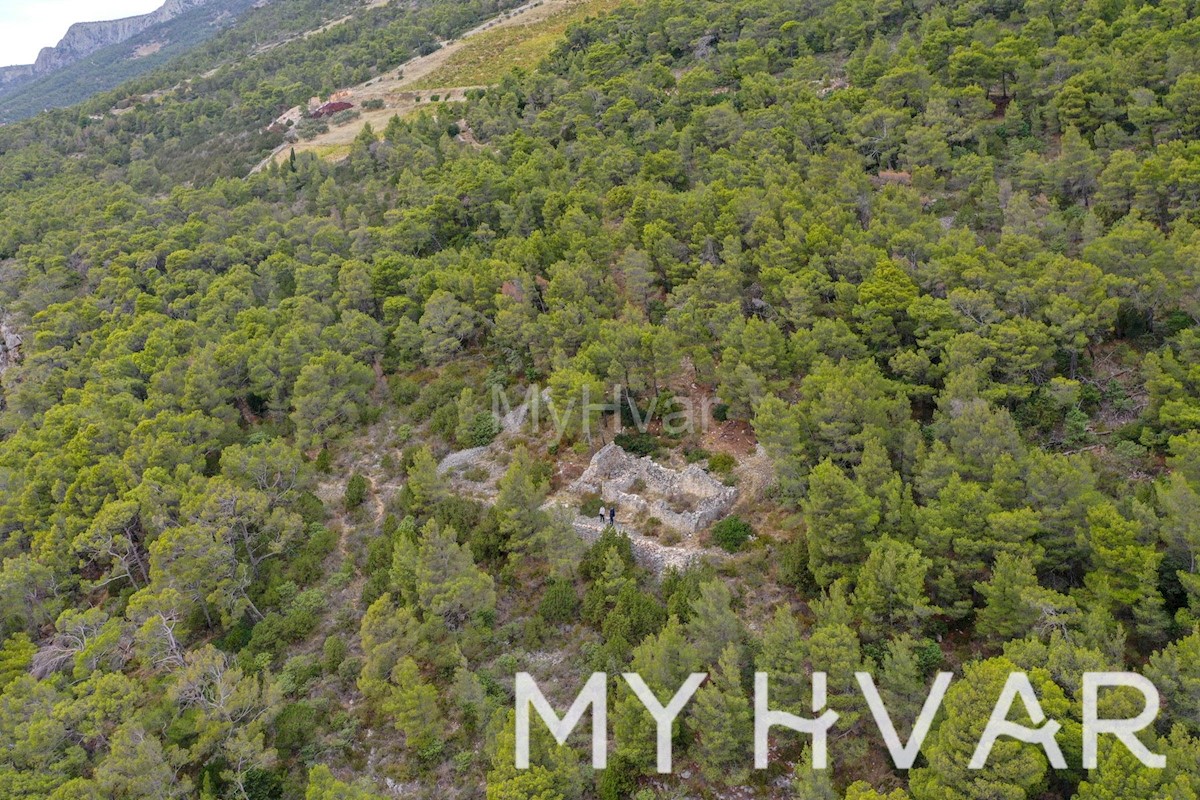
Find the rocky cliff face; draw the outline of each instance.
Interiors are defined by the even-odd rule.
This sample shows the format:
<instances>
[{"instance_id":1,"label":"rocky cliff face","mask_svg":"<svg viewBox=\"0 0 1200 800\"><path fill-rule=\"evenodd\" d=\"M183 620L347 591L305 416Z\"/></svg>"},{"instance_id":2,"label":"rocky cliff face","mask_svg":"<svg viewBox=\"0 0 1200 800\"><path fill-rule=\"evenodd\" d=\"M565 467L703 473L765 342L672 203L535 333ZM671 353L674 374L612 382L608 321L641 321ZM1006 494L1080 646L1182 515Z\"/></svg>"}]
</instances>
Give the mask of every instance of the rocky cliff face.
<instances>
[{"instance_id":1,"label":"rocky cliff face","mask_svg":"<svg viewBox=\"0 0 1200 800\"><path fill-rule=\"evenodd\" d=\"M0 68L0 85L47 74L69 65L104 47L125 41L146 29L174 18L191 8L203 5L209 0L167 0L163 6L148 14L110 21L77 23L71 26L64 38L54 47L43 48L34 64L12 67Z\"/></svg>"},{"instance_id":2,"label":"rocky cliff face","mask_svg":"<svg viewBox=\"0 0 1200 800\"><path fill-rule=\"evenodd\" d=\"M17 65L19 66L0 67L0 86L19 81L33 76L33 65Z\"/></svg>"}]
</instances>

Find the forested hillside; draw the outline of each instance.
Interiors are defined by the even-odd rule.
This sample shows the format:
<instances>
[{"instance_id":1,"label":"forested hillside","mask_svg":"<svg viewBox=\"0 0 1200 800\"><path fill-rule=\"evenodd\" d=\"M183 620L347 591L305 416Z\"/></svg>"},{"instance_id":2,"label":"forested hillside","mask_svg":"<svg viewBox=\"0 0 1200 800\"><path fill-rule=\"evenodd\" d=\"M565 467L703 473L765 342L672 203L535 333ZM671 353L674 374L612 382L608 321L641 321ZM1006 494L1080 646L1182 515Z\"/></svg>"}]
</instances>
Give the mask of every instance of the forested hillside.
<instances>
[{"instance_id":1,"label":"forested hillside","mask_svg":"<svg viewBox=\"0 0 1200 800\"><path fill-rule=\"evenodd\" d=\"M264 129L284 109L380 74L516 3L435 1L377 7L333 28L248 55L254 29L237 25L178 61L81 106L0 129L0 382L0 798L482 798L489 800L800 798L804 800L1189 800L1200 796L1200 8L1195 1L893 2L889 0L646 0L574 26L537 70L497 75L495 86L362 134L339 164L304 155L244 177L281 139ZM694 566L660 573L638 565L629 539L610 529L590 545L545 501L574 478L624 413L576 414L561 431L499 431L489 398L545 388L558 408L616 387L639 414L713 401L689 431L658 424L618 441L665 464L695 463L739 488L735 514L696 537ZM513 679L529 671L562 712L593 670L611 675L608 769L592 771L584 729L559 749L540 727L531 770L515 770ZM1101 737L1097 769L1081 769L1082 672L1139 670L1162 692L1163 714L1140 737L1168 766L1149 770L1112 736ZM1053 769L1040 748L1002 739L982 771L966 767L1007 675L1026 670L1047 714L1059 720L1068 769ZM752 769L754 671L772 674L772 706L811 716L811 673L827 672L829 706L840 714L824 772L811 770L807 738L775 730L769 770ZM905 739L938 670L957 675L913 771L895 771L853 675L871 671ZM693 671L710 675L675 727L673 776L655 774L655 725L618 673L638 672L664 702ZM438 461L502 435L503 474L492 497L471 495ZM1111 717L1135 715L1140 698L1112 692L1101 705ZM675 544L650 518L622 527ZM760 445L768 479L745 470ZM311 6L277 1L261 14Z\"/></svg>"}]
</instances>

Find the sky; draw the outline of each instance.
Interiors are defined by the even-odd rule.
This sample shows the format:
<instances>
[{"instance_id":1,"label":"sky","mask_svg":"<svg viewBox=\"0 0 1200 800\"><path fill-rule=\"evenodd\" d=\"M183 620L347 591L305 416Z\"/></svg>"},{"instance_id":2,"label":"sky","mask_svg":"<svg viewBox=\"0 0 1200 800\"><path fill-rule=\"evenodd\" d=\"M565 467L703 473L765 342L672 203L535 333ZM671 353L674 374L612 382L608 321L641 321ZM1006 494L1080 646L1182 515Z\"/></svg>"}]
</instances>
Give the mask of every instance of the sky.
<instances>
[{"instance_id":1,"label":"sky","mask_svg":"<svg viewBox=\"0 0 1200 800\"><path fill-rule=\"evenodd\" d=\"M0 66L33 63L42 47L55 45L74 22L106 20L147 13L162 5L163 0L0 0Z\"/></svg>"}]
</instances>

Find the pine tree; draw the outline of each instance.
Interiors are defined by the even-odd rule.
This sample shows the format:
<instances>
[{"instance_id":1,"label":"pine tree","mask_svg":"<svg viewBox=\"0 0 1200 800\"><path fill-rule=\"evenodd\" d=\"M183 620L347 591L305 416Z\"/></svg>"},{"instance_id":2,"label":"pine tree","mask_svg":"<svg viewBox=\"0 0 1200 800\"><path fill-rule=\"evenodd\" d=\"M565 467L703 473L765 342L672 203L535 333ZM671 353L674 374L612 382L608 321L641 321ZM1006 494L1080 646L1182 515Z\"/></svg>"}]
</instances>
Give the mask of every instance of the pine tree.
<instances>
[{"instance_id":1,"label":"pine tree","mask_svg":"<svg viewBox=\"0 0 1200 800\"><path fill-rule=\"evenodd\" d=\"M450 527L441 528L432 520L424 528L416 565L416 583L418 603L424 611L443 620L450 630L458 629L471 617L492 612L496 601L492 578L477 568L468 546L457 543L457 533Z\"/></svg>"},{"instance_id":2,"label":"pine tree","mask_svg":"<svg viewBox=\"0 0 1200 800\"><path fill-rule=\"evenodd\" d=\"M865 437L861 461L854 468L854 480L866 494L880 502L879 530L903 541L909 541L914 532L913 505L910 487L906 485L899 474L893 468L887 449L879 436L873 434Z\"/></svg>"},{"instance_id":3,"label":"pine tree","mask_svg":"<svg viewBox=\"0 0 1200 800\"><path fill-rule=\"evenodd\" d=\"M901 344L901 339L909 333L909 324L906 315L907 308L918 295L918 287L909 275L893 259L889 258L878 262L871 274L859 287L858 300L853 312L865 340L875 349L885 355L890 355Z\"/></svg>"},{"instance_id":4,"label":"pine tree","mask_svg":"<svg viewBox=\"0 0 1200 800\"><path fill-rule=\"evenodd\" d=\"M868 539L875 530L880 518L879 501L869 496L830 460L826 459L815 467L810 474L808 494L803 505L808 528L809 562L810 568L819 586L826 587L838 578L853 577L855 571L865 558Z\"/></svg>"},{"instance_id":5,"label":"pine tree","mask_svg":"<svg viewBox=\"0 0 1200 800\"><path fill-rule=\"evenodd\" d=\"M844 800L910 800L910 795L902 789L896 789L886 794L875 789L865 782L859 781L848 786Z\"/></svg>"},{"instance_id":6,"label":"pine tree","mask_svg":"<svg viewBox=\"0 0 1200 800\"><path fill-rule=\"evenodd\" d=\"M804 699L809 696L809 679L806 666L807 649L794 615L790 609L780 606L764 628L760 647L755 659L756 671L765 672L769 675L769 690L772 707L797 714L808 713L812 708L804 706Z\"/></svg>"},{"instance_id":7,"label":"pine tree","mask_svg":"<svg viewBox=\"0 0 1200 800\"><path fill-rule=\"evenodd\" d=\"M401 521L395 530L392 560L389 573L389 586L399 601L408 606L417 603L417 566L420 549L419 536L415 518L408 516Z\"/></svg>"},{"instance_id":8,"label":"pine tree","mask_svg":"<svg viewBox=\"0 0 1200 800\"><path fill-rule=\"evenodd\" d=\"M349 784L336 779L328 767L320 763L312 767L309 772L309 781L304 800L382 800L382 796L356 784Z\"/></svg>"},{"instance_id":9,"label":"pine tree","mask_svg":"<svg viewBox=\"0 0 1200 800\"><path fill-rule=\"evenodd\" d=\"M1200 623L1200 495L1181 471L1176 471L1167 476L1157 487L1158 503L1163 512L1161 524L1161 535L1167 546L1169 562L1183 567L1175 572L1187 597L1188 607L1179 611L1178 618L1183 625Z\"/></svg>"},{"instance_id":10,"label":"pine tree","mask_svg":"<svg viewBox=\"0 0 1200 800\"><path fill-rule=\"evenodd\" d=\"M424 758L426 753L432 749L440 747L444 729L443 716L438 706L439 693L436 687L424 681L417 664L411 657L405 656L398 661L391 677L393 686L384 711L394 718L396 728L404 734L407 747L420 757Z\"/></svg>"},{"instance_id":11,"label":"pine tree","mask_svg":"<svg viewBox=\"0 0 1200 800\"><path fill-rule=\"evenodd\" d=\"M29 671L30 665L37 649L28 635L22 631L9 636L0 647L0 694L6 686L21 675Z\"/></svg>"},{"instance_id":12,"label":"pine tree","mask_svg":"<svg viewBox=\"0 0 1200 800\"><path fill-rule=\"evenodd\" d=\"M871 544L870 553L858 574L858 582L852 596L852 604L864 641L874 641L906 631L914 632L934 613L925 591L925 576L932 564L910 545L885 536Z\"/></svg>"},{"instance_id":13,"label":"pine tree","mask_svg":"<svg viewBox=\"0 0 1200 800\"><path fill-rule=\"evenodd\" d=\"M363 665L357 679L358 688L371 702L381 701L387 695L392 672L400 659L413 653L417 646L417 620L408 608L398 607L390 594L385 593L367 609L360 625L360 636L364 657Z\"/></svg>"},{"instance_id":14,"label":"pine tree","mask_svg":"<svg viewBox=\"0 0 1200 800\"><path fill-rule=\"evenodd\" d=\"M692 673L698 671L701 663L695 649L685 637L683 627L673 616L658 634L649 637L634 649L629 671L640 675L662 704L667 704ZM626 685L621 684L613 707L612 724L617 746L617 755L627 760L639 770L651 770L655 763L657 725L641 702ZM683 713L676 720L676 739L682 727Z\"/></svg>"},{"instance_id":15,"label":"pine tree","mask_svg":"<svg viewBox=\"0 0 1200 800\"><path fill-rule=\"evenodd\" d=\"M499 480L495 511L499 524L499 533L513 559L534 557L537 553L536 545L541 541L538 535L549 523L549 516L542 509L547 491L546 483L535 480L535 472L532 458L523 447L515 452L512 461L504 476Z\"/></svg>"},{"instance_id":16,"label":"pine tree","mask_svg":"<svg viewBox=\"0 0 1200 800\"><path fill-rule=\"evenodd\" d=\"M989 529L989 517L1000 510L991 494L981 484L961 480L955 472L937 495L917 511L918 533L915 545L933 564L930 576L934 602L947 614L957 619L967 616L973 607L970 593L973 583L985 577L987 565L997 547Z\"/></svg>"},{"instance_id":17,"label":"pine tree","mask_svg":"<svg viewBox=\"0 0 1200 800\"><path fill-rule=\"evenodd\" d=\"M700 584L699 595L691 604L691 613L686 627L689 640L694 648L701 664L715 666L726 647L731 644L740 644L745 636L741 622L731 608L732 596L726 584L717 578Z\"/></svg>"},{"instance_id":18,"label":"pine tree","mask_svg":"<svg viewBox=\"0 0 1200 800\"><path fill-rule=\"evenodd\" d=\"M1085 585L1091 600L1109 609L1118 617L1132 621L1140 636L1152 643L1163 635L1166 622L1163 599L1157 588L1157 570L1163 556L1153 547L1138 542L1139 526L1135 522L1125 519L1111 503L1093 508L1088 514L1089 526L1085 541L1091 555L1092 568L1085 578Z\"/></svg>"},{"instance_id":19,"label":"pine tree","mask_svg":"<svg viewBox=\"0 0 1200 800\"><path fill-rule=\"evenodd\" d=\"M920 643L908 634L903 634L889 641L879 665L877 682L879 691L894 720L916 721L928 695L929 683L918 653Z\"/></svg>"},{"instance_id":20,"label":"pine tree","mask_svg":"<svg viewBox=\"0 0 1200 800\"><path fill-rule=\"evenodd\" d=\"M830 769L817 770L812 767L811 747L806 746L802 756L796 764L793 773L792 786L794 800L839 800L839 796L833 785Z\"/></svg>"},{"instance_id":21,"label":"pine tree","mask_svg":"<svg viewBox=\"0 0 1200 800\"><path fill-rule=\"evenodd\" d=\"M613 548L606 551L604 558L603 569L601 574L589 589L584 601L584 615L587 620L599 626L615 607L619 596L627 586L636 586L636 582L628 573L628 566L617 550Z\"/></svg>"},{"instance_id":22,"label":"pine tree","mask_svg":"<svg viewBox=\"0 0 1200 800\"><path fill-rule=\"evenodd\" d=\"M186 777L179 777L171 765L158 738L135 723L127 723L119 728L111 738L108 756L96 771L95 782L102 796L116 798L162 798L166 800L191 796L193 785Z\"/></svg>"},{"instance_id":23,"label":"pine tree","mask_svg":"<svg viewBox=\"0 0 1200 800\"><path fill-rule=\"evenodd\" d=\"M444 481L438 470L437 462L428 446L423 446L416 451L407 470L407 480L400 494L400 504L403 509L414 515L423 516L431 512L435 504L445 496L447 491Z\"/></svg>"},{"instance_id":24,"label":"pine tree","mask_svg":"<svg viewBox=\"0 0 1200 800\"><path fill-rule=\"evenodd\" d=\"M923 750L928 764L911 772L910 789L913 797L922 800L990 800L997 797L1025 800L1038 797L1045 785L1049 765L1042 748L1009 739L998 739L984 768L972 771L968 766L997 700L1010 674L1019 670L1016 664L1003 657L966 665L964 677L953 684L945 697L940 724L931 732ZM1037 669L1028 674L1046 716L1059 720L1068 719L1070 702L1061 689L1052 682L1045 670ZM1018 700L1011 719L1027 725L1031 724Z\"/></svg>"},{"instance_id":25,"label":"pine tree","mask_svg":"<svg viewBox=\"0 0 1200 800\"><path fill-rule=\"evenodd\" d=\"M752 761L753 723L751 702L742 686L741 647L730 642L723 650L716 670L705 685L698 690L693 700L689 726L698 742L692 752L708 782L718 784L739 785L745 782Z\"/></svg>"},{"instance_id":26,"label":"pine tree","mask_svg":"<svg viewBox=\"0 0 1200 800\"><path fill-rule=\"evenodd\" d=\"M1183 725L1194 734L1200 733L1200 629L1190 635L1176 641L1151 656L1144 674L1161 690L1166 719Z\"/></svg>"},{"instance_id":27,"label":"pine tree","mask_svg":"<svg viewBox=\"0 0 1200 800\"><path fill-rule=\"evenodd\" d=\"M854 730L861 716L863 708L855 673L862 670L863 666L859 637L849 625L842 623L818 624L807 643L809 672L825 672L827 677L828 706L841 715L838 721L839 730ZM806 702L806 708L812 709L812 702Z\"/></svg>"},{"instance_id":28,"label":"pine tree","mask_svg":"<svg viewBox=\"0 0 1200 800\"><path fill-rule=\"evenodd\" d=\"M330 351L315 357L301 369L295 383L292 418L296 425L298 442L306 449L314 449L335 438L348 432L357 421L361 407L366 403L374 378L369 368L340 353Z\"/></svg>"},{"instance_id":29,"label":"pine tree","mask_svg":"<svg viewBox=\"0 0 1200 800\"><path fill-rule=\"evenodd\" d=\"M571 745L557 746L544 726L531 723L530 736L530 769L518 771L515 767L516 740L514 711L510 709L498 711L503 716L495 740L495 748L487 778L486 800L577 800L582 794L584 780L576 752Z\"/></svg>"},{"instance_id":30,"label":"pine tree","mask_svg":"<svg viewBox=\"0 0 1200 800\"><path fill-rule=\"evenodd\" d=\"M1110 738L1103 738L1098 742L1097 767L1089 772L1087 779L1080 783L1074 800L1131 800L1135 798L1157 798L1162 796L1156 793L1164 781L1164 771L1147 768L1128 748ZM1137 709L1131 709L1130 716L1137 713Z\"/></svg>"},{"instance_id":31,"label":"pine tree","mask_svg":"<svg viewBox=\"0 0 1200 800\"><path fill-rule=\"evenodd\" d=\"M976 632L996 644L1029 634L1046 613L1057 613L1062 609L1070 609L1073 605L1069 599L1040 586L1032 560L1028 557L1002 553L997 558L991 577L986 583L977 583L974 588L985 600L985 605L978 613L976 619Z\"/></svg>"}]
</instances>

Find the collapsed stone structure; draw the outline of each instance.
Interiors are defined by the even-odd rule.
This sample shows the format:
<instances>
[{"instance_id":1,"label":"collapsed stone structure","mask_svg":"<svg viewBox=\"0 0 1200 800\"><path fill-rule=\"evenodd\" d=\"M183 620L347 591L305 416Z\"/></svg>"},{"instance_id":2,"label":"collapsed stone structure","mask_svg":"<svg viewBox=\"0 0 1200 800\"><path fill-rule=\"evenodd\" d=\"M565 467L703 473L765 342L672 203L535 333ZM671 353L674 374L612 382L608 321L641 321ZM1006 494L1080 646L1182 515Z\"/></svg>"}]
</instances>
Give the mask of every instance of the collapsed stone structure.
<instances>
[{"instance_id":1,"label":"collapsed stone structure","mask_svg":"<svg viewBox=\"0 0 1200 800\"><path fill-rule=\"evenodd\" d=\"M733 506L737 495L737 490L720 482L698 466L692 465L681 471L672 470L655 462L650 458L631 455L614 443L610 443L595 454L585 472L569 487L576 494L597 493L606 504L615 504L623 517L630 514L657 518L665 525L687 535L693 534L725 516Z\"/></svg>"}]
</instances>

